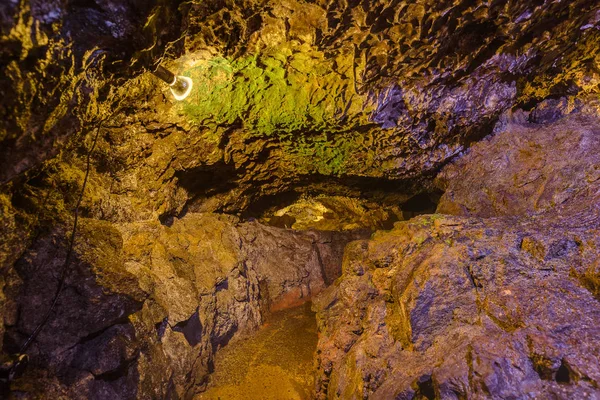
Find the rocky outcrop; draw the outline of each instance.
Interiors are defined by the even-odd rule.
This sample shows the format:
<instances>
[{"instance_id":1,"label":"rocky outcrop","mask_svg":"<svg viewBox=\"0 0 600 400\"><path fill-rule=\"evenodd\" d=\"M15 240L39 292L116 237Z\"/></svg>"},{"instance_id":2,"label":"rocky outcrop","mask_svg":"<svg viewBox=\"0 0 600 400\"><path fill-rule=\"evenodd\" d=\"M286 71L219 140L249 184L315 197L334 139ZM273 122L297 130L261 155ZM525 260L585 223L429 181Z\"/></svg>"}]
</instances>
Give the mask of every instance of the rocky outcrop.
<instances>
[{"instance_id":1,"label":"rocky outcrop","mask_svg":"<svg viewBox=\"0 0 600 400\"><path fill-rule=\"evenodd\" d=\"M521 111L505 116L500 124L505 133L491 136L473 146L467 155L446 168L437 178L437 183L445 192L440 201L438 213L480 217L538 215L566 203L575 198L588 195L596 190L600 176L600 159L597 155L597 150L600 146L600 128L597 116L599 104L590 99L585 103L579 100L570 102L565 98L556 101L544 102L529 113Z\"/></svg>"},{"instance_id":2,"label":"rocky outcrop","mask_svg":"<svg viewBox=\"0 0 600 400\"><path fill-rule=\"evenodd\" d=\"M54 311L29 352L32 362L23 378L12 383L12 394L28 398L39 396L96 399L185 397L205 388L215 353L229 342L245 336L259 327L271 311L305 302L324 289L327 271L340 270L342 245L360 236L296 232L252 223L240 223L236 218L206 214L190 214L167 228L158 222L141 222L118 226L86 218L82 223L74 252L75 256L66 276L65 286ZM11 276L5 289L8 299L5 308L5 351L15 353L44 316L57 287L65 255L65 230L56 229L40 235L15 265L16 274Z\"/></svg>"},{"instance_id":3,"label":"rocky outcrop","mask_svg":"<svg viewBox=\"0 0 600 400\"><path fill-rule=\"evenodd\" d=\"M392 231L377 233L371 240L352 243L346 250L342 277L314 303L318 314L320 337L318 355L320 398L334 399L491 398L598 398L600 391L600 348L594 339L600 319L600 305L598 295L600 207L600 183L593 173L599 162L595 151L597 116L578 113L551 124L511 123L488 140L478 144L464 157L442 173L449 186L438 208L458 216L435 214L397 223Z\"/></svg>"}]
</instances>

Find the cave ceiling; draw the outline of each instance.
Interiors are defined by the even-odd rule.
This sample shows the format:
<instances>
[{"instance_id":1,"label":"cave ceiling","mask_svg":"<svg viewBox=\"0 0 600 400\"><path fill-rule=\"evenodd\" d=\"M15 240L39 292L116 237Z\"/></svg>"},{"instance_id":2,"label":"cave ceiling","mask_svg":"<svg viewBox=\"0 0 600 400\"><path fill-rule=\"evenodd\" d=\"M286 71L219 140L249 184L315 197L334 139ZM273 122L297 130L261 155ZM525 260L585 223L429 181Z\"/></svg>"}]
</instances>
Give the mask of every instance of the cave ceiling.
<instances>
[{"instance_id":1,"label":"cave ceiling","mask_svg":"<svg viewBox=\"0 0 600 400\"><path fill-rule=\"evenodd\" d=\"M105 205L90 205L89 214L115 220L129 220L158 215L167 218L191 211L219 211L255 215L304 195L341 195L367 198L386 204L400 204L419 192L432 191L431 181L440 168L467 150L471 144L493 133L502 116L518 108L530 110L543 100L565 98L574 110L580 98L599 93L600 10L596 1L309 1L217 1L195 2L162 1L44 1L2 4L2 61L0 66L8 79L2 80L0 109L1 181L27 180L34 176L56 175L59 183L67 179L51 161L59 153L72 167L81 169L94 129L102 130L93 158L93 174L98 196L129 204L116 210ZM189 98L177 103L163 83L147 72L160 64L195 81Z\"/></svg>"}]
</instances>

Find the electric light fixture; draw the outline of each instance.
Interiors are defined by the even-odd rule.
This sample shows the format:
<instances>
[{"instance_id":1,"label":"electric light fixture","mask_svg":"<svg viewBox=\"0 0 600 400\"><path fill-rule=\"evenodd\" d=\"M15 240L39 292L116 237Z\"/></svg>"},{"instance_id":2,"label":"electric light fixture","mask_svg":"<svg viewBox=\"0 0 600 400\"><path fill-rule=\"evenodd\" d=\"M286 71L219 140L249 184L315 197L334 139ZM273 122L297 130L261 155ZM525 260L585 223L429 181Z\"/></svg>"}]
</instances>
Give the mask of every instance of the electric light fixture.
<instances>
[{"instance_id":1,"label":"electric light fixture","mask_svg":"<svg viewBox=\"0 0 600 400\"><path fill-rule=\"evenodd\" d=\"M152 72L157 77L162 80L170 86L170 90L175 98L175 99L180 101L185 99L190 93L192 89L193 85L193 81L189 77L181 76L177 76L162 66L158 66L156 70Z\"/></svg>"}]
</instances>

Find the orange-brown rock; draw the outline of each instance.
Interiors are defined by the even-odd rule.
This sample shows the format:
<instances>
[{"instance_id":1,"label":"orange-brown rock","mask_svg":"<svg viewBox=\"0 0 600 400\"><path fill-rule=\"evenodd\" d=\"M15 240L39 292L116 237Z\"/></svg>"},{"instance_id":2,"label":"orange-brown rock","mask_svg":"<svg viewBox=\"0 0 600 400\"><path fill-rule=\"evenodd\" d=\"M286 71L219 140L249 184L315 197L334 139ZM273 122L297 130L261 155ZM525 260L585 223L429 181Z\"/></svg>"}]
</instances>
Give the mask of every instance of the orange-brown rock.
<instances>
[{"instance_id":1,"label":"orange-brown rock","mask_svg":"<svg viewBox=\"0 0 600 400\"><path fill-rule=\"evenodd\" d=\"M241 223L235 217L210 214L190 214L166 228L157 221L138 222L119 226L90 219L83 219L75 249L75 256L55 310L28 353L34 361L23 377L12 382L12 392L27 397L90 399L149 398L192 395L206 386L207 375L211 372L214 354L229 342L246 336L256 330L272 311L306 302L323 289L330 274L339 271L344 243L362 236L356 233L299 232L260 225L256 222ZM57 229L41 234L15 264L16 274L7 280L5 304L3 308L5 330L4 350L14 354L45 315L56 289L65 254L65 230Z\"/></svg>"}]
</instances>

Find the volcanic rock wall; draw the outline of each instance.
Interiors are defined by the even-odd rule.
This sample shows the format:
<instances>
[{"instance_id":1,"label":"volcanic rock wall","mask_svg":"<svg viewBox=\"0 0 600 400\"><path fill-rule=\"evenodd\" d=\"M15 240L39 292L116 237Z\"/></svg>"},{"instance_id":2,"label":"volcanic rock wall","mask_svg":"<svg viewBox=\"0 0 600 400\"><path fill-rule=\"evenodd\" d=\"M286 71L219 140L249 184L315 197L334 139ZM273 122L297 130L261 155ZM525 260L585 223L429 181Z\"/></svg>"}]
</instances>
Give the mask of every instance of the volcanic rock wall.
<instances>
[{"instance_id":1,"label":"volcanic rock wall","mask_svg":"<svg viewBox=\"0 0 600 400\"><path fill-rule=\"evenodd\" d=\"M544 99L598 93L598 10L595 0L533 2L429 1L217 1L196 4L165 2L150 4L127 3L123 11L110 3L43 6L4 6L4 41L24 50L3 59L4 85L1 171L5 183L26 170L38 174L41 162L63 151L63 162L77 164L72 155L85 155L89 138L101 123L104 128L93 163L100 175L105 196L123 204L123 214L104 218L147 218L149 211L167 219L189 209L202 212L221 211L256 216L308 193L370 198L386 206L402 203L418 192L427 191L436 172L475 141L489 134L501 113L518 105L529 111ZM195 80L195 89L188 100L175 104L165 87L149 74L134 79L141 65L152 66L158 61ZM46 56L47 46L28 56L23 45L39 28L53 31L50 42L71 51L69 64ZM20 87L26 81L36 90L29 95L39 103L17 99L10 93L30 93ZM68 91L51 79L61 79L74 87ZM64 69L43 74L44 66ZM72 27L89 23L89 31ZM38 71L25 77L28 67ZM44 103L60 100L60 106Z\"/></svg>"},{"instance_id":2,"label":"volcanic rock wall","mask_svg":"<svg viewBox=\"0 0 600 400\"><path fill-rule=\"evenodd\" d=\"M316 301L321 336L318 353L320 379L319 398L335 399L490 398L598 398L600 378L600 348L596 339L600 316L600 253L600 183L598 154L600 126L597 107L552 122L544 124L523 123L521 118L512 118L496 135L474 146L466 156L444 169L441 180L447 188L436 214L396 223L394 230L377 233L370 241L356 241L346 248L342 277Z\"/></svg>"},{"instance_id":3,"label":"volcanic rock wall","mask_svg":"<svg viewBox=\"0 0 600 400\"><path fill-rule=\"evenodd\" d=\"M336 274L341 263L341 251L347 241L365 236L354 232L338 235L315 232L305 233L263 226L257 223L240 223L236 218L206 214L190 214L169 228L156 221L135 223L119 226L92 219L82 220L73 263L69 268L63 291L52 315L28 352L32 361L23 377L11 383L11 394L26 398L115 399L138 398L186 398L205 388L215 352L229 342L249 334L260 326L271 311L308 301L323 289L329 274ZM4 292L7 297L2 307L4 319L4 351L13 354L43 318L57 285L65 255L64 240L65 230L58 228L40 235L16 263L7 280Z\"/></svg>"}]
</instances>

